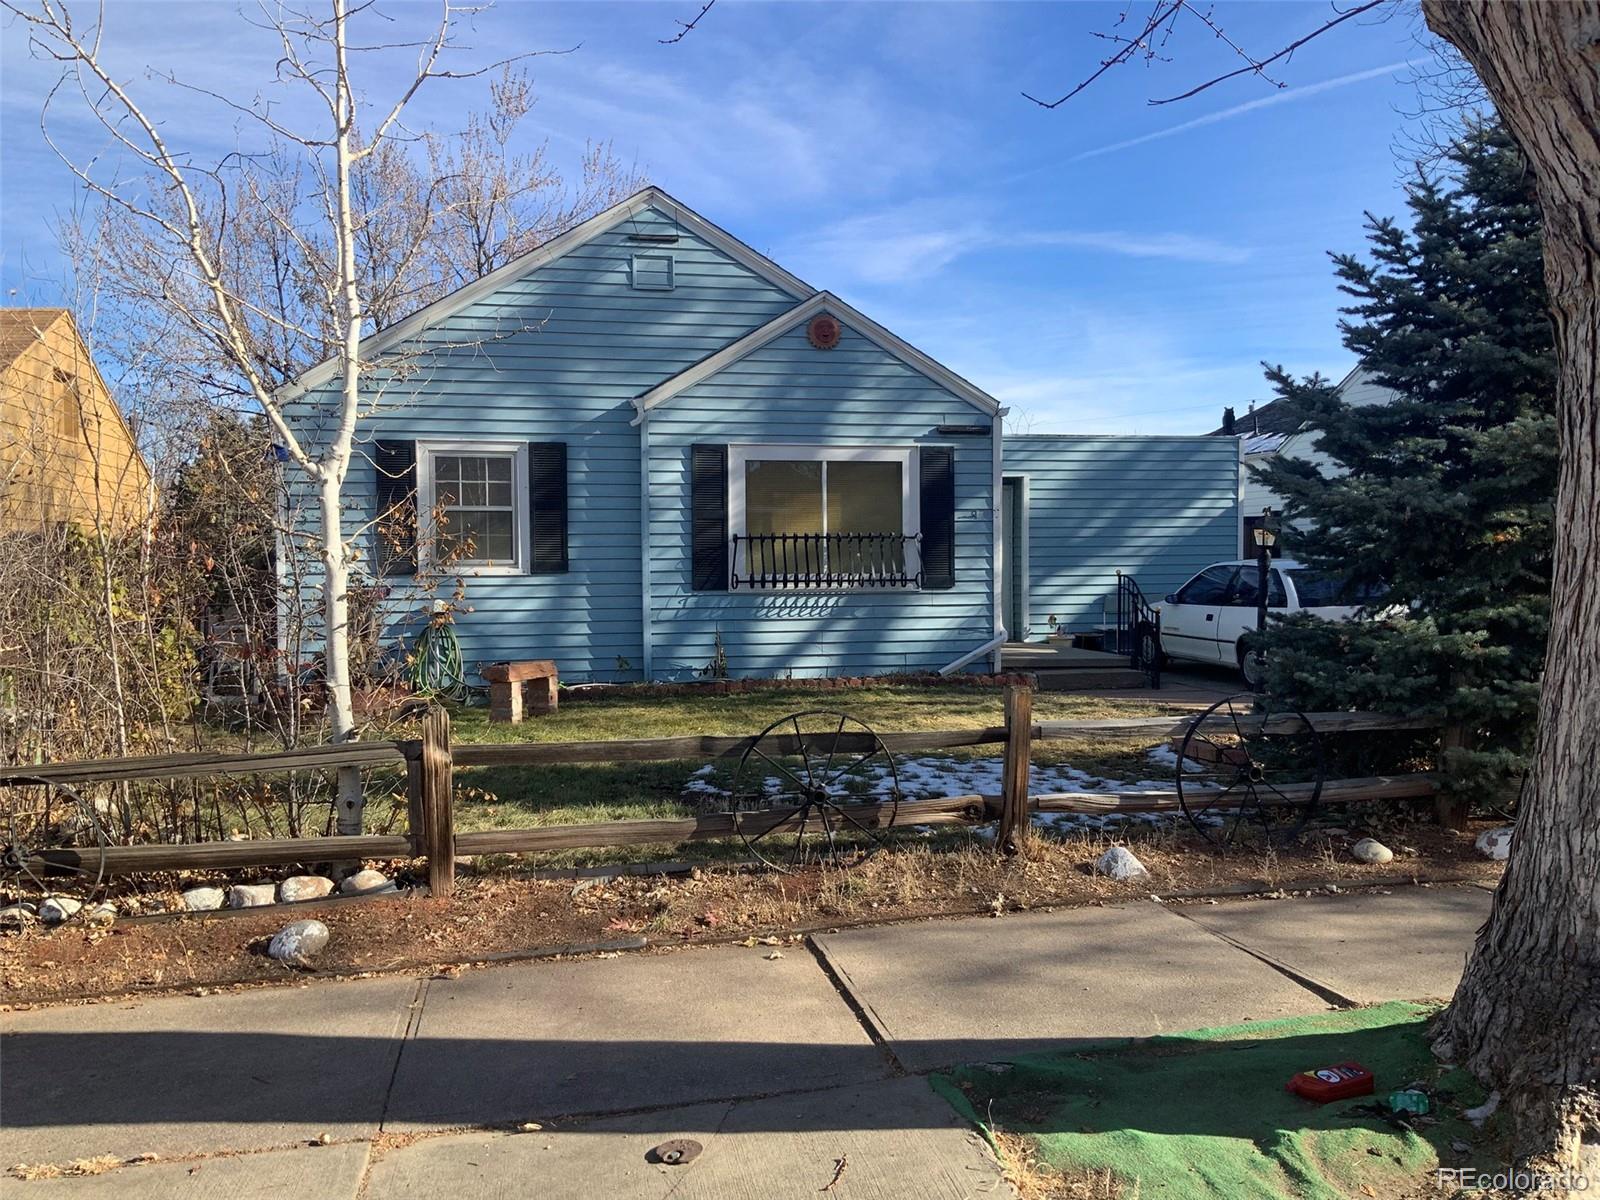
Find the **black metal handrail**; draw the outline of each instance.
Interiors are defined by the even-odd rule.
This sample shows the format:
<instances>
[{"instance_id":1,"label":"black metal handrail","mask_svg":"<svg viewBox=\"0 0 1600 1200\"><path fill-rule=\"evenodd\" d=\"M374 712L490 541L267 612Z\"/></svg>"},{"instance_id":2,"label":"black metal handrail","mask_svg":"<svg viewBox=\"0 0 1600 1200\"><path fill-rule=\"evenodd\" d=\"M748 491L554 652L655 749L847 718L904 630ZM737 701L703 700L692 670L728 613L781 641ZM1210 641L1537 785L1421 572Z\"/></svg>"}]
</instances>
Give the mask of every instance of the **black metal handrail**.
<instances>
[{"instance_id":1,"label":"black metal handrail","mask_svg":"<svg viewBox=\"0 0 1600 1200\"><path fill-rule=\"evenodd\" d=\"M921 572L908 572L906 544L918 541L918 535L867 532L863 533L784 533L733 535L731 586L759 589L796 590L847 588L881 588L921 586Z\"/></svg>"},{"instance_id":2,"label":"black metal handrail","mask_svg":"<svg viewBox=\"0 0 1600 1200\"><path fill-rule=\"evenodd\" d=\"M1135 579L1117 571L1117 621L1111 634L1113 641L1112 652L1129 655L1130 667L1146 674L1152 688L1159 689L1161 666L1161 614L1146 599Z\"/></svg>"}]
</instances>

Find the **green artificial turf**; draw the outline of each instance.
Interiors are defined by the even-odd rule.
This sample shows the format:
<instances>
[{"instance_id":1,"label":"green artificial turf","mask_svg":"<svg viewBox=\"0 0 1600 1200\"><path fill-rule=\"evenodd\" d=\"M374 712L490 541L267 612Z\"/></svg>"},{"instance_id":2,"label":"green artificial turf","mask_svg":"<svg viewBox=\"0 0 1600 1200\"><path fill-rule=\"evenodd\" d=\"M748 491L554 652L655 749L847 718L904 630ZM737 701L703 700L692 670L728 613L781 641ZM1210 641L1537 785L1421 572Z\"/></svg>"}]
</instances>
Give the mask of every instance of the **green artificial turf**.
<instances>
[{"instance_id":1,"label":"green artificial turf","mask_svg":"<svg viewBox=\"0 0 1600 1200\"><path fill-rule=\"evenodd\" d=\"M1145 1200L1333 1200L1388 1195L1441 1164L1460 1162L1449 1143L1474 1134L1458 1113L1482 1098L1464 1073L1441 1067L1427 1048L1425 1025L1434 1009L1400 1002L1373 1007L1085 1047L1021 1058L1012 1063L969 1066L933 1078L933 1086L976 1125L1032 1136L1045 1163L1068 1174L1109 1170ZM1376 1075L1376 1095L1318 1105L1285 1091L1284 1084L1297 1072L1354 1059ZM1376 1116L1346 1117L1342 1112L1381 1099L1416 1080L1435 1090L1435 1123L1423 1123L1416 1132L1393 1128Z\"/></svg>"}]
</instances>

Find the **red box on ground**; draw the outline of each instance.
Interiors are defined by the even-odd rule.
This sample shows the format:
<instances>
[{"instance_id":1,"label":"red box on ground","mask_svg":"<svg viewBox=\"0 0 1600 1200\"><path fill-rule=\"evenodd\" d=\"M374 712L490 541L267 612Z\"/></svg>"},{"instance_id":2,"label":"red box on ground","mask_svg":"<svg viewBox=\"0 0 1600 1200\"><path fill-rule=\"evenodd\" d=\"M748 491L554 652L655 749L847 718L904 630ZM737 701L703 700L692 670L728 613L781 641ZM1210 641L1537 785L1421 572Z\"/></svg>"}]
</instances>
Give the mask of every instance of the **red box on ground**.
<instances>
[{"instance_id":1,"label":"red box on ground","mask_svg":"<svg viewBox=\"0 0 1600 1200\"><path fill-rule=\"evenodd\" d=\"M1326 1103L1355 1096L1372 1094L1374 1090L1374 1077L1372 1072L1359 1063L1347 1062L1298 1073L1285 1085L1287 1090L1318 1103Z\"/></svg>"}]
</instances>

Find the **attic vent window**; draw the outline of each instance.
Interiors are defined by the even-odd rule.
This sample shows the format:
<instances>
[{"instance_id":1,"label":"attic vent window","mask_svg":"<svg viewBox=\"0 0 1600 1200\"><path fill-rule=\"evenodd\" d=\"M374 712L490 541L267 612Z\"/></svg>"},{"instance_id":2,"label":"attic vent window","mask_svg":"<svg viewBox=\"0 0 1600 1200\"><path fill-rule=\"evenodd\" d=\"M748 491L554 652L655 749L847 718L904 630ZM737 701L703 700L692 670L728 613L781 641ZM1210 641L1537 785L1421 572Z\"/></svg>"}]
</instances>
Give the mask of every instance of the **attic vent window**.
<instances>
[{"instance_id":1,"label":"attic vent window","mask_svg":"<svg viewBox=\"0 0 1600 1200\"><path fill-rule=\"evenodd\" d=\"M637 290L672 290L674 286L674 261L672 255L659 253L641 253L631 256L631 275L632 287Z\"/></svg>"}]
</instances>

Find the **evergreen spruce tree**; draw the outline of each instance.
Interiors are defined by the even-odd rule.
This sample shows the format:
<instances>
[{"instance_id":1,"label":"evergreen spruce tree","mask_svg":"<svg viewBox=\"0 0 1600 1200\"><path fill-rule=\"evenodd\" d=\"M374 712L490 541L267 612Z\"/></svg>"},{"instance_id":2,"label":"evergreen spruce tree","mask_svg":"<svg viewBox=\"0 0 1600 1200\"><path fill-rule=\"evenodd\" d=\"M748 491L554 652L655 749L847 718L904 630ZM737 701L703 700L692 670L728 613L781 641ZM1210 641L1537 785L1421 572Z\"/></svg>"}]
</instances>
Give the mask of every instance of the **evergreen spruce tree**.
<instances>
[{"instance_id":1,"label":"evergreen spruce tree","mask_svg":"<svg viewBox=\"0 0 1600 1200\"><path fill-rule=\"evenodd\" d=\"M1557 483L1556 362L1544 284L1539 211L1532 178L1518 148L1497 123L1473 123L1458 138L1439 177L1422 170L1408 187L1411 228L1368 214L1368 256L1334 255L1342 290L1355 299L1341 324L1344 343L1397 399L1388 405L1348 406L1321 377L1296 381L1277 367L1267 377L1318 434L1314 444L1346 470L1332 471L1293 459L1278 459L1256 474L1284 500L1285 552L1348 581L1353 596L1363 585L1382 584L1402 614L1338 625L1301 618L1284 622L1268 633L1269 690L1309 711L1341 708L1437 712L1473 731L1470 747L1452 753L1446 765L1463 787L1486 791L1521 767L1534 735L1539 680L1549 621L1553 502Z\"/></svg>"}]
</instances>

